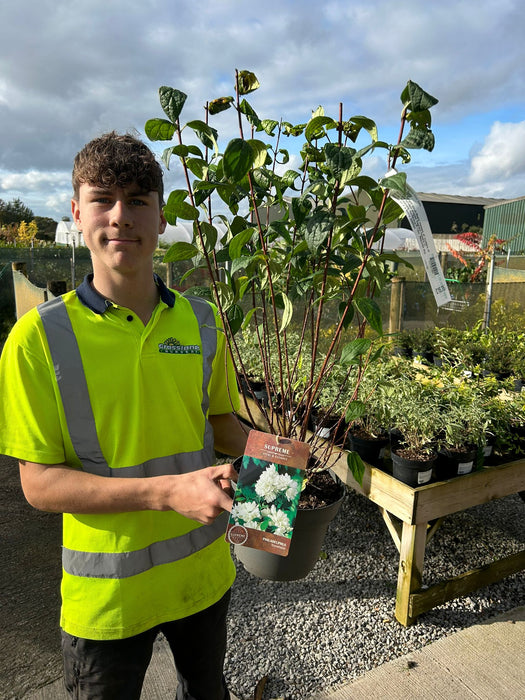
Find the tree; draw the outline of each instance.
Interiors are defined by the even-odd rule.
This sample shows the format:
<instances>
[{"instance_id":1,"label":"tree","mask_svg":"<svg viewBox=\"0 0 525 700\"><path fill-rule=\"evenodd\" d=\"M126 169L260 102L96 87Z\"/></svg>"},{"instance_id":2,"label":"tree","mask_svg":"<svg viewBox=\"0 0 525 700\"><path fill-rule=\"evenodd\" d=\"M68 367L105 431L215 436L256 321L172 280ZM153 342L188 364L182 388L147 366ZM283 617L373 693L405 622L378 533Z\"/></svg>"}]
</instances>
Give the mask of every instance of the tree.
<instances>
[{"instance_id":1,"label":"tree","mask_svg":"<svg viewBox=\"0 0 525 700\"><path fill-rule=\"evenodd\" d=\"M37 232L37 226L34 220L29 223L23 221L19 224L16 239L17 244L24 246L30 246L34 240L36 236Z\"/></svg>"},{"instance_id":2,"label":"tree","mask_svg":"<svg viewBox=\"0 0 525 700\"><path fill-rule=\"evenodd\" d=\"M16 198L11 201L6 203L0 199L0 225L8 225L12 223L19 224L24 221L27 222L32 221L34 217L33 211L22 202L19 198Z\"/></svg>"},{"instance_id":3,"label":"tree","mask_svg":"<svg viewBox=\"0 0 525 700\"><path fill-rule=\"evenodd\" d=\"M49 217L45 217L35 216L34 219L38 229L37 238L42 239L50 240L54 240L57 224L55 220Z\"/></svg>"}]
</instances>

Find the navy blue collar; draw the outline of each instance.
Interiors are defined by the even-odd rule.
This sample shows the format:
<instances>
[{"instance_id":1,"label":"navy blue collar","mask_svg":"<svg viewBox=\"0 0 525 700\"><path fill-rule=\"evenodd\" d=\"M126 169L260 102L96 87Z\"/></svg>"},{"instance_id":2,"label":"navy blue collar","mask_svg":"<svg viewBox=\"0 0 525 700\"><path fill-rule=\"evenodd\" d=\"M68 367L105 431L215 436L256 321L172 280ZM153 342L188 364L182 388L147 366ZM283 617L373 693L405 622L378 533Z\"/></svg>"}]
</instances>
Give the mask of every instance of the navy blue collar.
<instances>
[{"instance_id":1,"label":"navy blue collar","mask_svg":"<svg viewBox=\"0 0 525 700\"><path fill-rule=\"evenodd\" d=\"M97 292L91 284L93 277L93 272L86 275L83 281L76 289L77 296L84 305L96 313L103 314L109 308L113 306L113 302L107 299ZM175 302L175 293L169 289L158 275L154 273L154 279L158 289L162 301L169 307L173 307Z\"/></svg>"}]
</instances>

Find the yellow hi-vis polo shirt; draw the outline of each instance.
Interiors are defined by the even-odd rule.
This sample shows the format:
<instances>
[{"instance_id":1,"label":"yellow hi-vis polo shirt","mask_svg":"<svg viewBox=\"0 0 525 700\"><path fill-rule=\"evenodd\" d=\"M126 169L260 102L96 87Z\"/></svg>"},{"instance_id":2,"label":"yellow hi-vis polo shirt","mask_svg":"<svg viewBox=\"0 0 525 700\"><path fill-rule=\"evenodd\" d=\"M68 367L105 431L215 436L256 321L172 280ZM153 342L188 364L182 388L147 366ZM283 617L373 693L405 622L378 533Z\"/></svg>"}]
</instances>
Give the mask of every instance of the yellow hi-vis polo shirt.
<instances>
[{"instance_id":1,"label":"yellow hi-vis polo shirt","mask_svg":"<svg viewBox=\"0 0 525 700\"><path fill-rule=\"evenodd\" d=\"M70 361L80 381L73 383L72 397L81 396L81 380L84 376L101 455L93 459L93 470L75 449L68 425L80 419L64 403L42 318L44 308L31 310L16 323L6 343L0 362L0 388L4 409L0 419L0 452L21 460L49 464L62 464L112 476L148 476L186 471L209 465L199 461L209 427L202 406L210 416L238 409L238 392L223 333L215 330L216 346L208 373L203 375L202 329L190 301L169 289L156 277L161 299L146 327L132 311L109 302L92 290L87 277L77 290L58 299L75 334L83 371L78 372L68 350L64 364L64 377ZM141 511L98 515L64 514L62 601L61 625L69 634L90 639L116 639L132 636L163 622L180 619L206 608L221 598L234 581L235 569L220 526L210 529L175 512ZM91 420L83 407L80 418L88 436ZM217 309L201 301L211 313L211 320L220 328ZM203 403L203 377L207 377L207 403Z\"/></svg>"}]
</instances>

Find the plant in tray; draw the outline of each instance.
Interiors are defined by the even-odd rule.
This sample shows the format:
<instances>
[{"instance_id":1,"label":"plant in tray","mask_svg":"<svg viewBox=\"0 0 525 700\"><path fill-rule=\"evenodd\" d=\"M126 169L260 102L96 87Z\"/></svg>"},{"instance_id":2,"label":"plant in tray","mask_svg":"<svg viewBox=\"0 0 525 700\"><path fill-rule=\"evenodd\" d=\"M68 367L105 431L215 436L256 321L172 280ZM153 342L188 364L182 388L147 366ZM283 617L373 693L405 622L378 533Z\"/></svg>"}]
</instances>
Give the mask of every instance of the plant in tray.
<instances>
[{"instance_id":1,"label":"plant in tray","mask_svg":"<svg viewBox=\"0 0 525 700\"><path fill-rule=\"evenodd\" d=\"M450 370L441 373L440 390L440 405L437 417L439 428L437 437L438 457L435 468L437 478L443 479L468 473L476 467L479 448L484 445L489 425L489 419L486 406L489 383L481 378L474 378L456 374Z\"/></svg>"},{"instance_id":2,"label":"plant in tray","mask_svg":"<svg viewBox=\"0 0 525 700\"><path fill-rule=\"evenodd\" d=\"M391 433L395 432L398 436L391 446L391 453L394 476L412 486L419 486L431 480L433 467L437 457L436 444L438 429L436 418L439 408L439 391L440 380L429 374L428 368L418 370L417 366L406 363L402 374L385 391L390 404Z\"/></svg>"},{"instance_id":3,"label":"plant in tray","mask_svg":"<svg viewBox=\"0 0 525 700\"><path fill-rule=\"evenodd\" d=\"M508 391L503 388L498 394L492 407L499 419L495 427L495 451L502 461L510 461L514 459L522 458L525 454L525 392Z\"/></svg>"},{"instance_id":4,"label":"plant in tray","mask_svg":"<svg viewBox=\"0 0 525 700\"><path fill-rule=\"evenodd\" d=\"M187 95L173 87L160 87L159 94L165 117L148 120L145 129L149 139L173 142L164 150L163 159L168 168L178 167L186 186L170 193L163 212L171 225L182 219L193 221L193 241L172 244L165 257L165 261L192 261L193 268L185 277L205 268L210 285L188 290L208 297L218 308L241 388L243 410L253 424L261 414L274 434L309 442L316 462L307 469L306 480L310 484L328 465L335 443L309 431L311 416L335 371L341 379L337 395L345 397L345 409L356 399L359 382L368 366L377 360L372 339L382 335L381 313L374 298L390 283L389 262L404 262L395 254L382 252L385 225L397 220L403 212L390 196L391 190L406 192L406 174L395 170L397 162L409 163L411 148L433 149L430 109L438 101L411 81L403 91L399 139L392 145L379 139L376 123L366 116L344 116L342 104L336 117L330 117L320 106L300 125L281 119L261 118L245 97L260 87L256 76L248 71L236 71L233 97L219 97L208 102L202 119L193 117L185 124L180 120ZM246 381L251 370L243 350L246 334L256 346L268 396L278 398L267 403L259 400ZM212 122L224 125L227 110L234 114L238 135L224 143ZM366 160L384 153L386 177L376 180L365 174ZM323 346L323 332L328 327L334 330ZM372 330L372 337L364 332L368 325ZM227 232L219 232L218 222Z\"/></svg>"}]
</instances>

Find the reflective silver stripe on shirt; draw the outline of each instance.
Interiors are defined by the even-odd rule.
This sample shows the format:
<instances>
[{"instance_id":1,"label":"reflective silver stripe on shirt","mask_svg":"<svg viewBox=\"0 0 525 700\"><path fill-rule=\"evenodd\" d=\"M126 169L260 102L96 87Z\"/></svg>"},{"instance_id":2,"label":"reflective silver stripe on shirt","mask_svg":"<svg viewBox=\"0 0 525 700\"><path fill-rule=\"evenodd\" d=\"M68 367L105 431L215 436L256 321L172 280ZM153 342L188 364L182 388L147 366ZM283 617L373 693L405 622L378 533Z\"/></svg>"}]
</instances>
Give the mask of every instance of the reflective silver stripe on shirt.
<instances>
[{"instance_id":1,"label":"reflective silver stripe on shirt","mask_svg":"<svg viewBox=\"0 0 525 700\"><path fill-rule=\"evenodd\" d=\"M209 406L208 386L210 381L217 344L217 332L213 308L205 301L196 297L188 298L199 324L202 349L203 373L201 406L205 421L203 448L197 451L181 453L153 459L141 464L111 469L104 458L96 431L96 426L79 348L66 307L60 296L38 307L49 346L72 445L85 471L102 476L141 477L187 473L214 463L214 448L213 429L206 417ZM67 572L79 576L109 578L119 578L134 575L157 565L179 560L207 546L224 534L227 518L221 517L216 519L212 525L200 527L180 537L154 543L147 548L136 551L112 553L91 553L63 548L63 566Z\"/></svg>"},{"instance_id":2,"label":"reflective silver stripe on shirt","mask_svg":"<svg viewBox=\"0 0 525 700\"><path fill-rule=\"evenodd\" d=\"M62 563L66 572L74 576L119 579L137 575L157 566L181 560L204 548L216 539L224 536L229 514L224 511L211 525L199 527L182 536L156 542L145 548L136 551L115 553L85 552L63 548Z\"/></svg>"}]
</instances>

